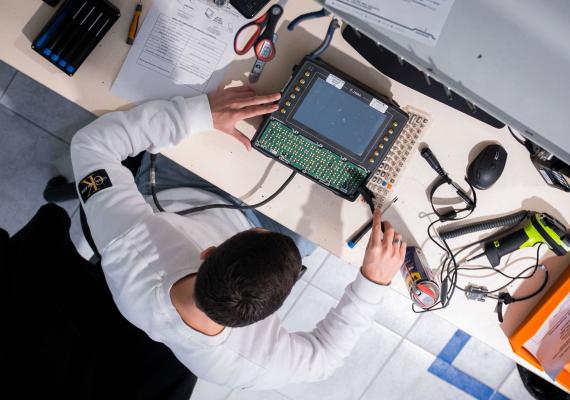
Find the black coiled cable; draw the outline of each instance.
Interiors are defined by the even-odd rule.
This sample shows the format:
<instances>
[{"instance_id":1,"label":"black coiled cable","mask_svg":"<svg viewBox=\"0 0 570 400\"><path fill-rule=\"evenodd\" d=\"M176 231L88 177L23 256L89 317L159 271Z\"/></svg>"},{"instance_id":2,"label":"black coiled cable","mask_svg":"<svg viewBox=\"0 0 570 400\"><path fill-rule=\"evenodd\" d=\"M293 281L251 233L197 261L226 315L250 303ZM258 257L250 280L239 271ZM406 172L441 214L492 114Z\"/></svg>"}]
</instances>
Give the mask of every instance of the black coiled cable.
<instances>
[{"instance_id":1,"label":"black coiled cable","mask_svg":"<svg viewBox=\"0 0 570 400\"><path fill-rule=\"evenodd\" d=\"M444 229L448 227L444 227L438 232L441 239L446 240L453 238L480 231L492 229L507 226L514 226L521 223L533 213L527 210L523 210L521 211L504 216L487 220L477 222L450 229Z\"/></svg>"}]
</instances>

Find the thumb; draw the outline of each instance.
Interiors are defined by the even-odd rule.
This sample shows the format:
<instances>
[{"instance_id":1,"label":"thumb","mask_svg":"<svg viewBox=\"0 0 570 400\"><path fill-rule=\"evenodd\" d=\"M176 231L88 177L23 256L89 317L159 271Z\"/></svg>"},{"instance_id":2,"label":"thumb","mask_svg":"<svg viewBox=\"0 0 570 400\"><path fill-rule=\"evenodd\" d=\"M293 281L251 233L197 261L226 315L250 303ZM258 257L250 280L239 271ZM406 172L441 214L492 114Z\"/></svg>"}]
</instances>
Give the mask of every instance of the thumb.
<instances>
[{"instance_id":1,"label":"thumb","mask_svg":"<svg viewBox=\"0 0 570 400\"><path fill-rule=\"evenodd\" d=\"M236 128L235 127L231 135L234 137L244 145L247 151L250 151L252 147L250 139Z\"/></svg>"}]
</instances>

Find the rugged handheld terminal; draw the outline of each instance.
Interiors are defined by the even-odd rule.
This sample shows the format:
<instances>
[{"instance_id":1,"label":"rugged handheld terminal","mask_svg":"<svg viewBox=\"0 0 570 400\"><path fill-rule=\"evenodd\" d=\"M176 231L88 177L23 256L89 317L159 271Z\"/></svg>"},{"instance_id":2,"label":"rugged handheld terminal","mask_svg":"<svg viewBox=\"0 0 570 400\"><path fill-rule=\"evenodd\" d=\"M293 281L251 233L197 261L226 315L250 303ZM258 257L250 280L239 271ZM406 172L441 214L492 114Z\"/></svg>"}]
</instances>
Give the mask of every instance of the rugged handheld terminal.
<instances>
[{"instance_id":1,"label":"rugged handheld terminal","mask_svg":"<svg viewBox=\"0 0 570 400\"><path fill-rule=\"evenodd\" d=\"M327 188L343 198L353 201L357 198L359 187L363 186L382 162L407 122L409 116L383 96L373 91L320 60L305 58L294 70L293 74L283 90L278 110L266 117L252 140L253 146L266 155L277 160Z\"/></svg>"}]
</instances>

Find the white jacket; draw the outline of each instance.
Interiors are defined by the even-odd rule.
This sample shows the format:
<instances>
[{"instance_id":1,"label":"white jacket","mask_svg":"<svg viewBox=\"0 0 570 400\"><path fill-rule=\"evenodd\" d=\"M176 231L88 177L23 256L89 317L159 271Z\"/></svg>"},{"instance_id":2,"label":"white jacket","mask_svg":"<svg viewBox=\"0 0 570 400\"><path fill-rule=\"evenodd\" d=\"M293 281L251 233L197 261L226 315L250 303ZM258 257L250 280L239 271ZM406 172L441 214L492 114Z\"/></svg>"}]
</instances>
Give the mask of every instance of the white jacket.
<instances>
[{"instance_id":1,"label":"white jacket","mask_svg":"<svg viewBox=\"0 0 570 400\"><path fill-rule=\"evenodd\" d=\"M250 326L239 328L226 328L215 337L203 335L185 324L171 303L169 293L174 282L199 269L199 254L204 248L219 244L239 231L252 227L241 211L217 209L184 217L169 213L155 213L137 189L131 172L121 165L121 160L145 150L155 153L164 148L176 145L196 132L212 129L212 120L207 96L200 96L190 99L176 98L171 101L152 101L125 112L116 112L105 115L79 131L73 138L71 149L74 172L84 207L93 238L102 256L102 265L110 290L121 313L133 324L144 331L154 340L166 344L181 362L200 378L233 388L272 389L288 384L325 379L340 367L361 336L371 325L384 289L358 274L356 280L349 285L339 303L312 332L287 333L276 314ZM210 194L186 188L190 203L202 204L211 202Z\"/></svg>"}]
</instances>

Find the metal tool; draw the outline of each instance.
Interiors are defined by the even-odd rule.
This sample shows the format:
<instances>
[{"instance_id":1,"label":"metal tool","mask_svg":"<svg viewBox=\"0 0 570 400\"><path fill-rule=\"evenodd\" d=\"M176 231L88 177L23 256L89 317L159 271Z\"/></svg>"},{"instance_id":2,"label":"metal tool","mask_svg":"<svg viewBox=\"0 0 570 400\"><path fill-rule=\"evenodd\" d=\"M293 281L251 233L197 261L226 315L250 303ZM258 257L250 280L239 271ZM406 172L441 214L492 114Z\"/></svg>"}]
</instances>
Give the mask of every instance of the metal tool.
<instances>
[{"instance_id":1,"label":"metal tool","mask_svg":"<svg viewBox=\"0 0 570 400\"><path fill-rule=\"evenodd\" d=\"M284 11L283 8L287 1L281 0L280 2L270 7L268 11L260 17L253 21L248 23L240 28L236 34L234 41L234 49L237 55L243 55L253 48L257 58L252 69L249 79L251 83L258 81L265 65L267 63L274 59L276 54L276 47L277 35L275 32L276 26ZM243 39L253 27L253 33L248 39ZM245 43L243 46L239 43Z\"/></svg>"},{"instance_id":2,"label":"metal tool","mask_svg":"<svg viewBox=\"0 0 570 400\"><path fill-rule=\"evenodd\" d=\"M546 243L554 253L559 256L565 255L570 249L570 230L553 217L545 213L533 213L523 226L519 229L497 238L490 238L484 245L484 251L468 260L469 261L479 258L485 255L493 267L498 266L502 257L519 249L531 247L539 243Z\"/></svg>"},{"instance_id":3,"label":"metal tool","mask_svg":"<svg viewBox=\"0 0 570 400\"><path fill-rule=\"evenodd\" d=\"M362 238L372 227L373 223L373 219L372 219L353 235L347 242L347 243L350 248L354 248L356 245ZM383 214L390 209L393 204L397 202L399 196L395 196L386 206L381 212Z\"/></svg>"}]
</instances>

